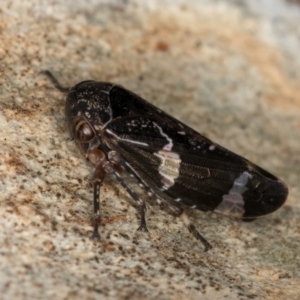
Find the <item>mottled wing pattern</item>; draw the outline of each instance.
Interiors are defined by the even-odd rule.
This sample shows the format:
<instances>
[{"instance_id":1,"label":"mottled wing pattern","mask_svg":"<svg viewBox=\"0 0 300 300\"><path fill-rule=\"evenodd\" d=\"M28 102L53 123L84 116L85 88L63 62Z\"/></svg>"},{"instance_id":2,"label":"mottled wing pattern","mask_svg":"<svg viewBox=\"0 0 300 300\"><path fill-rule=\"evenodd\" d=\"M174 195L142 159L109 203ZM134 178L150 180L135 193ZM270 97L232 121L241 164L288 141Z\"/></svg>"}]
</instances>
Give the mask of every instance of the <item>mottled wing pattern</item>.
<instances>
[{"instance_id":1,"label":"mottled wing pattern","mask_svg":"<svg viewBox=\"0 0 300 300\"><path fill-rule=\"evenodd\" d=\"M264 170L241 157L216 144L177 120L153 106L141 98L120 87L114 87L110 94L111 107L114 115L112 121L107 125L104 138L110 149L118 151L130 167L139 176L152 188L172 199L174 203L178 203L204 211L210 210L227 215L244 218L251 218L271 213L284 203L287 193L287 189L284 184L275 177Z\"/></svg>"}]
</instances>

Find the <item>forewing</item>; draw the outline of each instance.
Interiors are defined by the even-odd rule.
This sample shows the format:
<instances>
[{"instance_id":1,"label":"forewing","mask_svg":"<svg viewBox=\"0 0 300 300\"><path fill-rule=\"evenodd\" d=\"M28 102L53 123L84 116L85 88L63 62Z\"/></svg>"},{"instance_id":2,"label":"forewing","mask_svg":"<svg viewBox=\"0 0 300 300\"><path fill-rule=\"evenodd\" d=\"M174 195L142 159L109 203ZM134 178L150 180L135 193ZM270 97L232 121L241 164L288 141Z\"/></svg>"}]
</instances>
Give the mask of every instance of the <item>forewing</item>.
<instances>
[{"instance_id":1,"label":"forewing","mask_svg":"<svg viewBox=\"0 0 300 300\"><path fill-rule=\"evenodd\" d=\"M128 94L129 101L117 101L125 98L127 90L119 89L118 94L111 97L111 104L114 117L106 128L104 139L110 148L119 152L129 166L148 186L178 203L205 211L209 210L228 215L245 218L252 218L273 212L283 204L287 195L287 189L284 184L272 175L243 158L216 144L182 123L158 109L134 94Z\"/></svg>"}]
</instances>

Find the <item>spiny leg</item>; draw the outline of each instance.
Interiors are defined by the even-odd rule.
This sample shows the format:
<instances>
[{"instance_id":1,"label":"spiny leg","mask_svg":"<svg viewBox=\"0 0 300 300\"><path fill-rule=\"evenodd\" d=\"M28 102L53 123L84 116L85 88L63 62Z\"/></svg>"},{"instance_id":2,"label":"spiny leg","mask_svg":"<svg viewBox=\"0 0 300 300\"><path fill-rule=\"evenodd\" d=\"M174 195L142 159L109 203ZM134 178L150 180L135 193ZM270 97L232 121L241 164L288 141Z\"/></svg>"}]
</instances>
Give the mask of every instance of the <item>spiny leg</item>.
<instances>
[{"instance_id":1,"label":"spiny leg","mask_svg":"<svg viewBox=\"0 0 300 300\"><path fill-rule=\"evenodd\" d=\"M101 222L100 209L100 192L101 182L94 182L94 191L93 195L94 199L94 226L92 238L94 240L100 240L99 227Z\"/></svg>"},{"instance_id":2,"label":"spiny leg","mask_svg":"<svg viewBox=\"0 0 300 300\"><path fill-rule=\"evenodd\" d=\"M96 168L94 174L94 191L93 195L94 201L94 226L92 238L93 240L98 241L100 240L99 228L101 220L100 211L100 188L106 173L102 164L99 164Z\"/></svg>"},{"instance_id":3,"label":"spiny leg","mask_svg":"<svg viewBox=\"0 0 300 300\"><path fill-rule=\"evenodd\" d=\"M198 232L196 228L192 222L186 214L183 209L175 207L171 207L172 210L176 216L180 217L183 222L187 227L189 231L196 239L201 241L205 248L204 250L205 252L211 249L212 249L212 247L206 239Z\"/></svg>"},{"instance_id":4,"label":"spiny leg","mask_svg":"<svg viewBox=\"0 0 300 300\"><path fill-rule=\"evenodd\" d=\"M139 206L140 210L140 217L141 215L140 225L137 230L140 231L148 232L148 228L147 228L145 215L146 213L146 206L143 200L143 203Z\"/></svg>"},{"instance_id":5,"label":"spiny leg","mask_svg":"<svg viewBox=\"0 0 300 300\"><path fill-rule=\"evenodd\" d=\"M189 231L196 239L201 241L205 248L204 252L213 248L206 239L199 233L194 225L185 213L183 209L179 207L172 205L168 202L169 208L174 215L181 218L187 227ZM122 185L128 192L132 197L140 206L141 218L141 226L137 230L143 230L148 231L146 226L145 213L146 208L144 202L126 185L118 173L117 178ZM128 173L133 175L144 188L150 193L153 191L148 187L146 183L142 181L140 177L136 174L129 164L125 162L118 162ZM143 205L140 205L140 203L141 200ZM160 200L164 203L165 201ZM135 194L135 197L132 195ZM157 198L160 199L160 197Z\"/></svg>"},{"instance_id":6,"label":"spiny leg","mask_svg":"<svg viewBox=\"0 0 300 300\"><path fill-rule=\"evenodd\" d=\"M132 198L136 201L139 206L140 215L141 219L140 221L140 225L137 230L140 231L148 232L145 215L146 213L146 207L145 202L141 199L139 197L124 181L118 172L114 172L114 174L119 182L126 190Z\"/></svg>"}]
</instances>

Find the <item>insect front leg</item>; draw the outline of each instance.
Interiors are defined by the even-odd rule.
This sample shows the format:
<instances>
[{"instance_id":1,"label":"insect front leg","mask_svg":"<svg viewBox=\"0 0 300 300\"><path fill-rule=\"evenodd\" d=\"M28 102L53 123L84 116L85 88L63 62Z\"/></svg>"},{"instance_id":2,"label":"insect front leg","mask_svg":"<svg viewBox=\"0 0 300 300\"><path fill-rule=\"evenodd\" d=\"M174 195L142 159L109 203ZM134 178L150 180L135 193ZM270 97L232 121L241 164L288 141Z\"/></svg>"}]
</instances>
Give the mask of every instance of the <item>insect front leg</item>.
<instances>
[{"instance_id":1,"label":"insect front leg","mask_svg":"<svg viewBox=\"0 0 300 300\"><path fill-rule=\"evenodd\" d=\"M141 219L140 221L140 225L137 230L140 231L148 232L145 215L146 213L146 206L144 200L141 199L125 182L117 171L115 171L114 174L119 182L126 190L129 194L137 203L139 207L140 215Z\"/></svg>"},{"instance_id":2,"label":"insect front leg","mask_svg":"<svg viewBox=\"0 0 300 300\"><path fill-rule=\"evenodd\" d=\"M101 222L100 209L100 188L101 186L106 173L102 165L98 165L94 173L94 179L93 177L94 185L93 199L94 205L94 226L92 238L94 240L100 240L100 238L99 229L98 229Z\"/></svg>"},{"instance_id":3,"label":"insect front leg","mask_svg":"<svg viewBox=\"0 0 300 300\"><path fill-rule=\"evenodd\" d=\"M95 164L96 166L93 177L94 189L93 195L94 203L94 227L93 231L92 240L100 241L99 226L101 222L100 207L100 188L105 177L106 173L112 173L113 169L112 164L108 161L104 152L97 148L92 150L88 151L87 156L91 162Z\"/></svg>"}]
</instances>

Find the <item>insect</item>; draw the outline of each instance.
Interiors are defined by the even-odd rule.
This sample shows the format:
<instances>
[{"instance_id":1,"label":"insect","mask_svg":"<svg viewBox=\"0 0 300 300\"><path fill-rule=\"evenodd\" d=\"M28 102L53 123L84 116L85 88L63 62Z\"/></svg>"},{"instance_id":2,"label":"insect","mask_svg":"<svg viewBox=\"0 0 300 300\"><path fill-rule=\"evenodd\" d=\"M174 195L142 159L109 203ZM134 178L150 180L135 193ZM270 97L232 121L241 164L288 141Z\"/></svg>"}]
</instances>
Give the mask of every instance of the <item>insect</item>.
<instances>
[{"instance_id":1,"label":"insect","mask_svg":"<svg viewBox=\"0 0 300 300\"><path fill-rule=\"evenodd\" d=\"M206 251L212 248L208 241L197 231L194 225L185 212L186 207L204 211L210 211L247 220L252 220L256 218L273 212L283 205L288 194L287 186L276 177L244 158L220 146L130 91L121 86L106 82L86 81L81 82L70 88L62 87L53 75L48 71L42 71L59 91L68 93L65 105L65 112L68 129L72 138L81 152L96 167L93 175L94 225L92 238L96 240L100 239L98 228L101 220L100 213L100 187L106 174L113 174L119 182L136 202L140 215L140 225L138 230L148 231L146 223L146 203L122 177L123 172L129 173L147 192L166 204L172 214L180 217L194 237L202 242Z\"/></svg>"}]
</instances>

